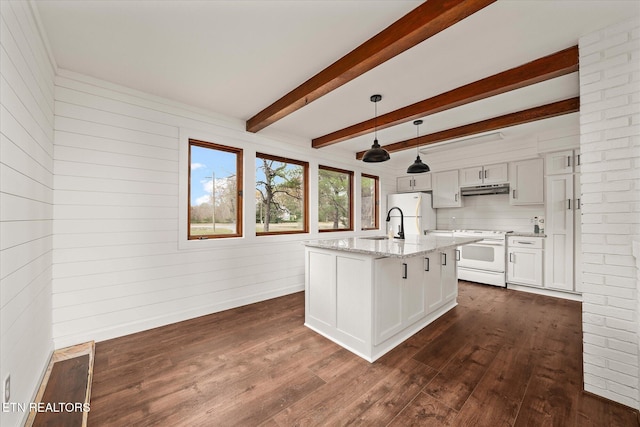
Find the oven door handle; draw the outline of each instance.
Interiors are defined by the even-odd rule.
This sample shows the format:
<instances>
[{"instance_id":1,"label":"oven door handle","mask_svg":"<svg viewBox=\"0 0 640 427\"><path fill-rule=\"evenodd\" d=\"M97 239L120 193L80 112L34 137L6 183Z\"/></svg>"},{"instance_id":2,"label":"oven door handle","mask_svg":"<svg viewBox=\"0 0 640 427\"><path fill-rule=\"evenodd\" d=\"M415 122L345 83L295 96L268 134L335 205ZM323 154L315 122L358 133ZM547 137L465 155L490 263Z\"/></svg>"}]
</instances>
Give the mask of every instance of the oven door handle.
<instances>
[{"instance_id":1,"label":"oven door handle","mask_svg":"<svg viewBox=\"0 0 640 427\"><path fill-rule=\"evenodd\" d=\"M473 245L480 246L490 246L494 247L505 246L505 243L501 241L500 242L496 241L497 242L484 241L481 241L477 242L468 244L468 246L475 246Z\"/></svg>"}]
</instances>

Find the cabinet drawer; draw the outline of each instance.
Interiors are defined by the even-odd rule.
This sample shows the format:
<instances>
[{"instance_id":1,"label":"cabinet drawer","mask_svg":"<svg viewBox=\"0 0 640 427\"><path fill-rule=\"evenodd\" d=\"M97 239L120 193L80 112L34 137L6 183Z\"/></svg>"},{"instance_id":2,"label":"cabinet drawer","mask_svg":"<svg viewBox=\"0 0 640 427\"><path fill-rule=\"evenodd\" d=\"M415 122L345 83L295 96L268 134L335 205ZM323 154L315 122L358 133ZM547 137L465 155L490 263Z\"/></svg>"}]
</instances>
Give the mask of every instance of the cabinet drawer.
<instances>
[{"instance_id":1,"label":"cabinet drawer","mask_svg":"<svg viewBox=\"0 0 640 427\"><path fill-rule=\"evenodd\" d=\"M533 237L526 237L510 236L507 243L509 247L516 247L538 249L543 249L543 238Z\"/></svg>"}]
</instances>

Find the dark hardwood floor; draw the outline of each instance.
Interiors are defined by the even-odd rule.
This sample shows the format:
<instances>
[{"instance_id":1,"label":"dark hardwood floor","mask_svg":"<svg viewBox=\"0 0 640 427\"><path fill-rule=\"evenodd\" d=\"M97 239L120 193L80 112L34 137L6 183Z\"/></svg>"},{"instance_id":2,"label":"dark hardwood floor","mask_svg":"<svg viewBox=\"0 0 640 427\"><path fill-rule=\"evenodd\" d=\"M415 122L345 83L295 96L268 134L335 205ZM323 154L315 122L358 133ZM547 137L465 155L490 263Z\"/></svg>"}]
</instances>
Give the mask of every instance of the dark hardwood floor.
<instances>
[{"instance_id":1,"label":"dark hardwood floor","mask_svg":"<svg viewBox=\"0 0 640 427\"><path fill-rule=\"evenodd\" d=\"M96 344L89 426L294 426L298 425L429 426L638 426L637 413L629 408L582 393L581 303L469 283L460 282L459 305L372 365L304 327L304 293L299 293Z\"/></svg>"}]
</instances>

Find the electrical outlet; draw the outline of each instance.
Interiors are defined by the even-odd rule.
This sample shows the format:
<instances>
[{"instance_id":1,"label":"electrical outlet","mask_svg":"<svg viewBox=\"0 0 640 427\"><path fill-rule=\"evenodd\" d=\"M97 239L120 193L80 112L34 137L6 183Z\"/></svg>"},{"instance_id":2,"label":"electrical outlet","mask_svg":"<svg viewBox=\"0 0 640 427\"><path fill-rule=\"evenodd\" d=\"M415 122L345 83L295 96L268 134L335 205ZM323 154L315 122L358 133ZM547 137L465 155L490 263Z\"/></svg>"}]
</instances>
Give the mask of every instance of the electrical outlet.
<instances>
[{"instance_id":1,"label":"electrical outlet","mask_svg":"<svg viewBox=\"0 0 640 427\"><path fill-rule=\"evenodd\" d=\"M4 381L4 393L3 395L4 399L4 403L8 403L10 400L10 379L11 381L10 375L7 375L7 376Z\"/></svg>"}]
</instances>

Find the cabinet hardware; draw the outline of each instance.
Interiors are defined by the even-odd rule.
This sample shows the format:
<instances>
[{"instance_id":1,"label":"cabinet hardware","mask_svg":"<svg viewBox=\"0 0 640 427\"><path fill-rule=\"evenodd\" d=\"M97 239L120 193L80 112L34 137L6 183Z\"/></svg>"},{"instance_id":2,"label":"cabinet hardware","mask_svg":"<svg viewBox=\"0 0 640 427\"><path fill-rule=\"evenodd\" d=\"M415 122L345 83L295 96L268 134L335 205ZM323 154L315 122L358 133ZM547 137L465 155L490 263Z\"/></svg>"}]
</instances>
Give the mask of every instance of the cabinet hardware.
<instances>
[{"instance_id":1,"label":"cabinet hardware","mask_svg":"<svg viewBox=\"0 0 640 427\"><path fill-rule=\"evenodd\" d=\"M430 259L427 257L425 257L425 267L424 271L430 271Z\"/></svg>"},{"instance_id":2,"label":"cabinet hardware","mask_svg":"<svg viewBox=\"0 0 640 427\"><path fill-rule=\"evenodd\" d=\"M581 199L579 198L577 198L575 204L575 209L581 209Z\"/></svg>"},{"instance_id":3,"label":"cabinet hardware","mask_svg":"<svg viewBox=\"0 0 640 427\"><path fill-rule=\"evenodd\" d=\"M525 244L530 245L535 243L528 241L518 241L517 243L521 244Z\"/></svg>"},{"instance_id":4,"label":"cabinet hardware","mask_svg":"<svg viewBox=\"0 0 640 427\"><path fill-rule=\"evenodd\" d=\"M571 210L571 199L567 199L568 205L567 210Z\"/></svg>"},{"instance_id":5,"label":"cabinet hardware","mask_svg":"<svg viewBox=\"0 0 640 427\"><path fill-rule=\"evenodd\" d=\"M456 261L460 261L460 250L458 249L455 250L456 256Z\"/></svg>"},{"instance_id":6,"label":"cabinet hardware","mask_svg":"<svg viewBox=\"0 0 640 427\"><path fill-rule=\"evenodd\" d=\"M458 200L458 193L455 193L454 200L455 201L457 202Z\"/></svg>"},{"instance_id":7,"label":"cabinet hardware","mask_svg":"<svg viewBox=\"0 0 640 427\"><path fill-rule=\"evenodd\" d=\"M484 177L486 180L487 176L488 171L486 170L484 170Z\"/></svg>"},{"instance_id":8,"label":"cabinet hardware","mask_svg":"<svg viewBox=\"0 0 640 427\"><path fill-rule=\"evenodd\" d=\"M445 266L447 265L446 257L446 253L441 253L442 259L442 265Z\"/></svg>"},{"instance_id":9,"label":"cabinet hardware","mask_svg":"<svg viewBox=\"0 0 640 427\"><path fill-rule=\"evenodd\" d=\"M571 156L567 156L567 167L571 167Z\"/></svg>"},{"instance_id":10,"label":"cabinet hardware","mask_svg":"<svg viewBox=\"0 0 640 427\"><path fill-rule=\"evenodd\" d=\"M479 175L478 178L479 179L481 180L482 178L482 171L479 171L478 174Z\"/></svg>"},{"instance_id":11,"label":"cabinet hardware","mask_svg":"<svg viewBox=\"0 0 640 427\"><path fill-rule=\"evenodd\" d=\"M513 199L514 199L518 198L516 196L516 189L513 189L512 191L512 195Z\"/></svg>"},{"instance_id":12,"label":"cabinet hardware","mask_svg":"<svg viewBox=\"0 0 640 427\"><path fill-rule=\"evenodd\" d=\"M580 166L581 164L581 154L578 154L577 157L577 161L576 166Z\"/></svg>"},{"instance_id":13,"label":"cabinet hardware","mask_svg":"<svg viewBox=\"0 0 640 427\"><path fill-rule=\"evenodd\" d=\"M514 258L513 255L514 255L513 253L509 253L509 262L513 263L514 261L513 262Z\"/></svg>"},{"instance_id":14,"label":"cabinet hardware","mask_svg":"<svg viewBox=\"0 0 640 427\"><path fill-rule=\"evenodd\" d=\"M408 264L404 263L401 265L403 266L403 270L402 277L403 279L407 279L407 265Z\"/></svg>"}]
</instances>

